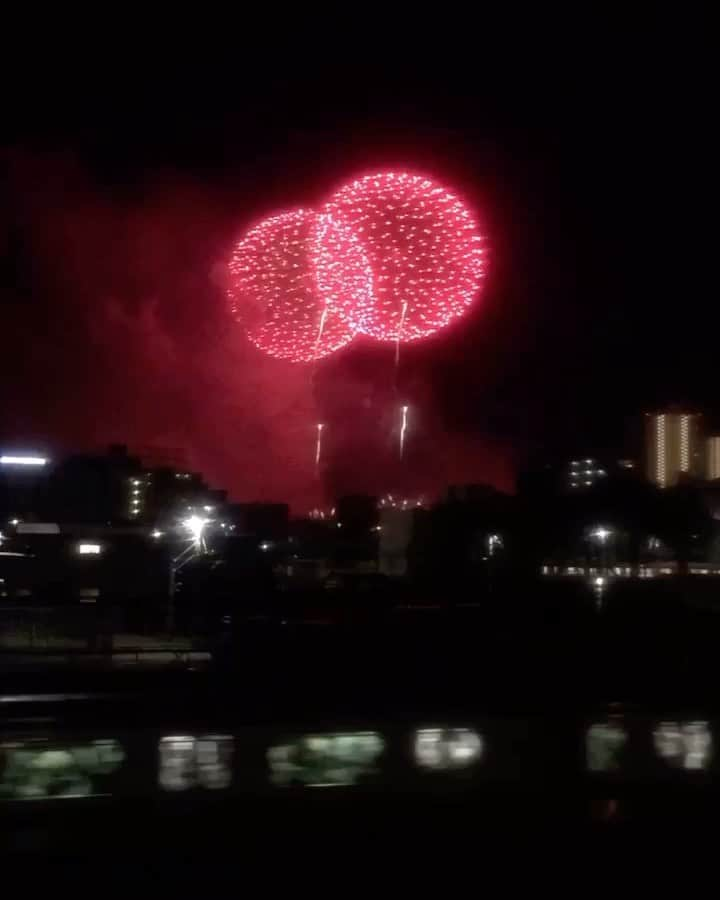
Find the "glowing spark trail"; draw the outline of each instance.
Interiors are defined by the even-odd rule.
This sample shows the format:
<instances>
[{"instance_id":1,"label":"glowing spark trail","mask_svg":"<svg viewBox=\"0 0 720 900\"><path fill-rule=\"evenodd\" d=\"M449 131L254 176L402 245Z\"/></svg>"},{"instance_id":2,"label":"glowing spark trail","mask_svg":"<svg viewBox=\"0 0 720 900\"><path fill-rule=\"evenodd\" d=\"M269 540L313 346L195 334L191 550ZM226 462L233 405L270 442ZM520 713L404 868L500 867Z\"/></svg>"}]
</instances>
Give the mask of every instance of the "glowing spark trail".
<instances>
[{"instance_id":1,"label":"glowing spark trail","mask_svg":"<svg viewBox=\"0 0 720 900\"><path fill-rule=\"evenodd\" d=\"M403 460L405 437L407 426L407 418L408 406L405 405L401 407L402 415L402 419L400 432L399 453L400 459Z\"/></svg>"},{"instance_id":2,"label":"glowing spark trail","mask_svg":"<svg viewBox=\"0 0 720 900\"><path fill-rule=\"evenodd\" d=\"M316 453L315 451L315 465L316 475L319 475L322 446L322 435L324 427L324 423L318 423L317 426Z\"/></svg>"},{"instance_id":3,"label":"glowing spark trail","mask_svg":"<svg viewBox=\"0 0 720 900\"><path fill-rule=\"evenodd\" d=\"M313 356L314 360L318 360L318 353L328 313L328 306L327 302L320 317L319 327Z\"/></svg>"}]
</instances>

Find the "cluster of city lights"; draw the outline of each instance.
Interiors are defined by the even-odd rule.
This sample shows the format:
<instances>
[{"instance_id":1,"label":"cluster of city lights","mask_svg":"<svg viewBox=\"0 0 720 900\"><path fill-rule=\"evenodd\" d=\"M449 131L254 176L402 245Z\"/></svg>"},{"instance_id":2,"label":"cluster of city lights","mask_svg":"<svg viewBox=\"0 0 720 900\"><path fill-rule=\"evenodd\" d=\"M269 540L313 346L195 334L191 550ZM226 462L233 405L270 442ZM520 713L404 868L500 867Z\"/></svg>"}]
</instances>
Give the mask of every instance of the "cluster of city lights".
<instances>
[{"instance_id":1,"label":"cluster of city lights","mask_svg":"<svg viewBox=\"0 0 720 900\"><path fill-rule=\"evenodd\" d=\"M430 336L462 315L479 293L484 273L482 235L466 204L440 184L418 175L390 172L363 177L341 187L319 212L301 208L265 219L248 231L236 246L230 260L228 294L233 316L242 324L251 342L270 356L297 362L313 362L345 346L357 333L398 344Z\"/></svg>"},{"instance_id":2,"label":"cluster of city lights","mask_svg":"<svg viewBox=\"0 0 720 900\"><path fill-rule=\"evenodd\" d=\"M387 494L379 499L377 508L384 509L390 508L407 510L406 509L422 508L425 504L423 497L413 498L406 498L391 494Z\"/></svg>"}]
</instances>

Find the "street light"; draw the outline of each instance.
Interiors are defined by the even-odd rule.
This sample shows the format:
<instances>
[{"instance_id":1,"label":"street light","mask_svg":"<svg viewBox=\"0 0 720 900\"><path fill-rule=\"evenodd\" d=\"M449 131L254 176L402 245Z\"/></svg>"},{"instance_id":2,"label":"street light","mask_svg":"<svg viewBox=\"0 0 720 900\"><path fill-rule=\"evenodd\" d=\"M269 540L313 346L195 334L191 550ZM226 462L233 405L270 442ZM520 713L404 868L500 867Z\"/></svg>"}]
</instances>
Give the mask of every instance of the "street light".
<instances>
[{"instance_id":1,"label":"street light","mask_svg":"<svg viewBox=\"0 0 720 900\"><path fill-rule=\"evenodd\" d=\"M48 459L44 457L25 455L9 455L5 454L0 456L0 465L42 466L47 465Z\"/></svg>"},{"instance_id":2,"label":"street light","mask_svg":"<svg viewBox=\"0 0 720 900\"><path fill-rule=\"evenodd\" d=\"M589 533L589 537L597 541L601 549L601 577L593 578L593 585L596 596L599 611L602 606L602 598L607 588L609 567L607 555L607 547L608 543L614 536L614 531L607 527L601 525L596 527Z\"/></svg>"},{"instance_id":3,"label":"street light","mask_svg":"<svg viewBox=\"0 0 720 900\"><path fill-rule=\"evenodd\" d=\"M183 525L190 533L195 544L199 545L201 542L204 529L209 521L207 518L203 518L196 515L192 515L183 521Z\"/></svg>"},{"instance_id":4,"label":"street light","mask_svg":"<svg viewBox=\"0 0 720 900\"><path fill-rule=\"evenodd\" d=\"M102 546L98 543L88 543L82 542L77 545L77 553L80 555L99 555L102 551Z\"/></svg>"}]
</instances>

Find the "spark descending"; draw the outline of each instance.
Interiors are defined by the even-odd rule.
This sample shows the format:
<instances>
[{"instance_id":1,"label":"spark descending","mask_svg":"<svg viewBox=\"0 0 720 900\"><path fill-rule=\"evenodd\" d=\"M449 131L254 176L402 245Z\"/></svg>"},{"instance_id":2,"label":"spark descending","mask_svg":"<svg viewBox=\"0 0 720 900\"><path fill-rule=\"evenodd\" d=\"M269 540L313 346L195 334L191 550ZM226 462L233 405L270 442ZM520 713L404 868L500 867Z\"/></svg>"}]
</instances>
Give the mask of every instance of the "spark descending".
<instances>
[{"instance_id":1,"label":"spark descending","mask_svg":"<svg viewBox=\"0 0 720 900\"><path fill-rule=\"evenodd\" d=\"M399 456L402 461L404 453L405 438L407 427L407 420L408 406L404 404L401 408L401 415L402 413L399 443Z\"/></svg>"},{"instance_id":2,"label":"spark descending","mask_svg":"<svg viewBox=\"0 0 720 900\"><path fill-rule=\"evenodd\" d=\"M319 474L322 448L322 436L324 427L324 423L318 423L316 427L317 429L315 459L315 464L316 474Z\"/></svg>"}]
</instances>

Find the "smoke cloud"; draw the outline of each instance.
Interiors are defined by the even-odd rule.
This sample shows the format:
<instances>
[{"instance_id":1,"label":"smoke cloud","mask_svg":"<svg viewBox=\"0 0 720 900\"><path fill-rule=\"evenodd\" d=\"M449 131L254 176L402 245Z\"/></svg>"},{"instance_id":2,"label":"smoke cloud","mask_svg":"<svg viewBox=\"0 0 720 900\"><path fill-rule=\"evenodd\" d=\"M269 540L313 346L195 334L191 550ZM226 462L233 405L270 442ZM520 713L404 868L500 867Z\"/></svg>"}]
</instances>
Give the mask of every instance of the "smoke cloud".
<instances>
[{"instance_id":1,"label":"smoke cloud","mask_svg":"<svg viewBox=\"0 0 720 900\"><path fill-rule=\"evenodd\" d=\"M448 433L441 410L434 407L431 370L426 366L406 374L404 387L393 378L391 350L360 342L313 367L268 359L250 344L229 315L223 292L223 266L234 238L252 219L256 200L237 191L169 174L112 186L68 157L7 153L3 193L1 293L3 302L4 376L0 381L3 441L38 446L58 454L70 449L97 449L110 442L177 450L215 486L226 487L234 499L288 501L297 512L344 492L377 491L398 487L419 493L439 491L448 481L482 481L509 488L513 475L506 455L480 438ZM405 390L413 407L412 429L402 467L396 453L398 390ZM320 480L314 466L316 422L326 422Z\"/></svg>"}]
</instances>

